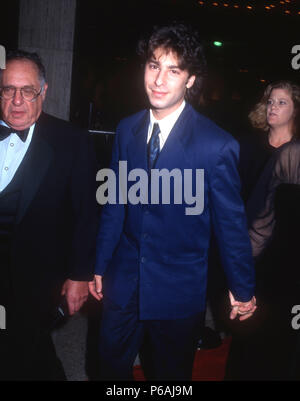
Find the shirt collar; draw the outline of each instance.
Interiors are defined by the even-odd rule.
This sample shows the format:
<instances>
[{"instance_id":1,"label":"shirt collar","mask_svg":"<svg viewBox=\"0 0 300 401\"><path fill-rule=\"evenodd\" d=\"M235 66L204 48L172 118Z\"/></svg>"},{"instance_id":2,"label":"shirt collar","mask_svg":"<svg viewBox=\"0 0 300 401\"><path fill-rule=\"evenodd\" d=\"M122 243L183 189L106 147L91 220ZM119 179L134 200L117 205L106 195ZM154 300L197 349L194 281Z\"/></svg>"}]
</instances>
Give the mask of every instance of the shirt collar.
<instances>
[{"instance_id":1,"label":"shirt collar","mask_svg":"<svg viewBox=\"0 0 300 401\"><path fill-rule=\"evenodd\" d=\"M9 128L9 126L2 120L0 120L0 124Z\"/></svg>"},{"instance_id":2,"label":"shirt collar","mask_svg":"<svg viewBox=\"0 0 300 401\"><path fill-rule=\"evenodd\" d=\"M161 133L161 135L165 138L167 137L175 124L177 120L184 108L186 103L184 99L182 103L175 111L160 120L155 119L155 118L151 109L150 110L150 121L149 132L152 132L153 125L156 121L159 125Z\"/></svg>"}]
</instances>

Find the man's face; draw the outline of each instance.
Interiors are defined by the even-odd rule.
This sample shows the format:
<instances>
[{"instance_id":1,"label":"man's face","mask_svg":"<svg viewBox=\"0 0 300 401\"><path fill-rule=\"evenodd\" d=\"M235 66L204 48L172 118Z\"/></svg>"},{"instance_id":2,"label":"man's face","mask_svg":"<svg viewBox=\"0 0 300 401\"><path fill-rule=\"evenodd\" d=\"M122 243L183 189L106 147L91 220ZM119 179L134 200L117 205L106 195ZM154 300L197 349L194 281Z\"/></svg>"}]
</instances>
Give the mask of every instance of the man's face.
<instances>
[{"instance_id":1,"label":"man's face","mask_svg":"<svg viewBox=\"0 0 300 401\"><path fill-rule=\"evenodd\" d=\"M20 90L17 90L14 97L10 99L1 99L1 103L2 119L11 127L18 130L22 130L28 128L35 122L36 122L42 111L42 105L45 98L47 87L46 83L42 92L37 98L32 101L25 100L22 96ZM6 68L2 73L2 79L0 83L1 88L11 86L18 89L25 87L32 88L39 92L41 88L40 82L38 74L38 70L34 63L29 60L12 60L7 63Z\"/></svg>"},{"instance_id":2,"label":"man's face","mask_svg":"<svg viewBox=\"0 0 300 401\"><path fill-rule=\"evenodd\" d=\"M154 114L157 119L163 118L171 113L179 107L183 100L185 95L186 89L191 87L195 80L195 75L189 76L188 71L180 69L177 54L172 52L166 53L165 49L161 48L157 48L154 52L153 56L147 63L145 68L144 81L145 89L147 94Z\"/></svg>"}]
</instances>

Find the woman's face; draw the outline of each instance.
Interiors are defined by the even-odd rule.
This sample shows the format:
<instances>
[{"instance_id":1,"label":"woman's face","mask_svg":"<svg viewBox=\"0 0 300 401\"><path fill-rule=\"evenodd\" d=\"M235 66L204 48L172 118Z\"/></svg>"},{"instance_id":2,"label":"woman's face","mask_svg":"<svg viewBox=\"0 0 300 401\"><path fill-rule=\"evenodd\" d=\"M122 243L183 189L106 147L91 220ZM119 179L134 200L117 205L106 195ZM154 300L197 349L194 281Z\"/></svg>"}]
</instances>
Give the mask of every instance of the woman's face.
<instances>
[{"instance_id":1,"label":"woman's face","mask_svg":"<svg viewBox=\"0 0 300 401\"><path fill-rule=\"evenodd\" d=\"M282 128L289 127L292 131L292 127L294 116L294 104L289 91L285 89L273 89L270 94L270 96L267 102L267 122L271 128Z\"/></svg>"}]
</instances>

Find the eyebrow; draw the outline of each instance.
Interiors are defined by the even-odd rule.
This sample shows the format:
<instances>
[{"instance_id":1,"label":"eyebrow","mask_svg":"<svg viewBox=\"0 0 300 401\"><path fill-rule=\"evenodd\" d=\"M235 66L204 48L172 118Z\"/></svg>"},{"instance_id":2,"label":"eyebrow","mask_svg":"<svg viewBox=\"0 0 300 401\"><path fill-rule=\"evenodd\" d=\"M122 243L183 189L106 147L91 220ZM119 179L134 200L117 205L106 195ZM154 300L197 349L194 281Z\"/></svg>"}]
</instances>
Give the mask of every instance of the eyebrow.
<instances>
[{"instance_id":1,"label":"eyebrow","mask_svg":"<svg viewBox=\"0 0 300 401\"><path fill-rule=\"evenodd\" d=\"M149 58L148 63L153 63L157 65L160 65L159 61L158 61L154 59L150 59ZM181 68L177 65L168 65L167 67L170 69L180 69L181 71Z\"/></svg>"},{"instance_id":2,"label":"eyebrow","mask_svg":"<svg viewBox=\"0 0 300 401\"><path fill-rule=\"evenodd\" d=\"M286 100L290 99L287 97L282 97L278 98L272 97L270 96L268 99L268 100L271 99Z\"/></svg>"},{"instance_id":3,"label":"eyebrow","mask_svg":"<svg viewBox=\"0 0 300 401\"><path fill-rule=\"evenodd\" d=\"M18 89L27 88L35 89L35 86L33 85L25 85L20 87L12 85L5 85L1 87L4 88L14 88Z\"/></svg>"}]
</instances>

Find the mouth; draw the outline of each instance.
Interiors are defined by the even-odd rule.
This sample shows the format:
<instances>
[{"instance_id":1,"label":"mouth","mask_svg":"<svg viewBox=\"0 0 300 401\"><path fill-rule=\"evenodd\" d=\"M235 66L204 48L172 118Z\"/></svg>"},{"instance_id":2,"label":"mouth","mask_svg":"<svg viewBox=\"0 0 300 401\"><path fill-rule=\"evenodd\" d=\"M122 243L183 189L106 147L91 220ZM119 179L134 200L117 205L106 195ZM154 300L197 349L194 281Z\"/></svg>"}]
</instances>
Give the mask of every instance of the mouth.
<instances>
[{"instance_id":1,"label":"mouth","mask_svg":"<svg viewBox=\"0 0 300 401\"><path fill-rule=\"evenodd\" d=\"M151 91L153 95L154 96L159 98L164 97L167 93L168 92L163 92L152 89L151 90Z\"/></svg>"},{"instance_id":2,"label":"mouth","mask_svg":"<svg viewBox=\"0 0 300 401\"><path fill-rule=\"evenodd\" d=\"M23 111L11 111L11 115L15 118L17 118L21 117L26 113Z\"/></svg>"}]
</instances>

